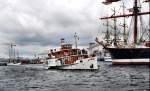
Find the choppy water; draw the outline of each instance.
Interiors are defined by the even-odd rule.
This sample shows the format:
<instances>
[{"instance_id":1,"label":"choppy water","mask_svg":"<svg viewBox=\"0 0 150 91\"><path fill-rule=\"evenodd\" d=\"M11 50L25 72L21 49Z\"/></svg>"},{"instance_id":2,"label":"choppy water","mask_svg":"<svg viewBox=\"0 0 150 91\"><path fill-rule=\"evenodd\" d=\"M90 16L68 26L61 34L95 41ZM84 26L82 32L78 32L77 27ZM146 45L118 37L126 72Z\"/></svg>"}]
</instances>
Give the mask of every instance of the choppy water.
<instances>
[{"instance_id":1,"label":"choppy water","mask_svg":"<svg viewBox=\"0 0 150 91\"><path fill-rule=\"evenodd\" d=\"M101 62L101 67L102 68L97 71L72 71L52 70L48 70L44 69L41 65L31 65L11 66L0 66L0 91L149 91L149 73L150 71L148 66L141 65L119 66L114 66L110 64L112 63L105 63Z\"/></svg>"}]
</instances>

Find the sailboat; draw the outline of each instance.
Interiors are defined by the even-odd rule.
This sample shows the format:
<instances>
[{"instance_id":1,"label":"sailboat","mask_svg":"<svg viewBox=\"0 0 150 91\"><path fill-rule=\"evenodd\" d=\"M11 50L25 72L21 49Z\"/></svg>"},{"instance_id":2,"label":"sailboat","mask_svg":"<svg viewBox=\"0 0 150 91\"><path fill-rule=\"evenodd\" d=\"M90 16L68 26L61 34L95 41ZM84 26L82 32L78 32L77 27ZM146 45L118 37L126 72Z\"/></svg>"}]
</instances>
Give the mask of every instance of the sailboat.
<instances>
[{"instance_id":1,"label":"sailboat","mask_svg":"<svg viewBox=\"0 0 150 91\"><path fill-rule=\"evenodd\" d=\"M97 43L103 46L103 48L110 52L111 56L112 60L113 59L112 63L115 64L149 64L150 62L149 63L150 55L150 41L138 41L138 35L139 31L138 26L138 16L147 15L149 15L150 17L150 11L146 12L140 12L138 4L138 1L136 0L134 2L133 9L132 7L133 11L133 12L129 14L117 15L113 15L109 17L104 17L99 19L114 19L114 25L115 23L116 24L115 22L116 22L116 18L125 17L123 18L133 16L134 18L134 22L133 37L133 41L135 41L131 44L127 44L127 43L124 39L124 44L120 45L120 42L118 41L117 40L116 34L115 32L114 37L113 42L113 46L110 44L102 42L104 41L99 41L99 40L97 37L95 40ZM116 2L119 0L106 0L105 4L111 4L112 2ZM116 25L115 24L114 28L115 31L116 32ZM145 2L149 2L150 4L150 0L146 0ZM146 31L150 32L150 28ZM150 21L149 22L150 24ZM148 35L149 37L149 34Z\"/></svg>"}]
</instances>

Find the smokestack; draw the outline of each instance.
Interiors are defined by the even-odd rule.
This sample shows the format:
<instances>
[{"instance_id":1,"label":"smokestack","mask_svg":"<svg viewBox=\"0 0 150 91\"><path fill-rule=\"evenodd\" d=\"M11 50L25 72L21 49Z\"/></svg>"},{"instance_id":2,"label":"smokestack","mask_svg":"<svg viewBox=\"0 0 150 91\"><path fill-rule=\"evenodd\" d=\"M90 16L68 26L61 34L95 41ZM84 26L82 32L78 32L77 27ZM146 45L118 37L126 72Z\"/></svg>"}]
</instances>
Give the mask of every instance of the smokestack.
<instances>
[{"instance_id":1,"label":"smokestack","mask_svg":"<svg viewBox=\"0 0 150 91\"><path fill-rule=\"evenodd\" d=\"M61 45L65 43L65 39L63 38L61 38Z\"/></svg>"}]
</instances>

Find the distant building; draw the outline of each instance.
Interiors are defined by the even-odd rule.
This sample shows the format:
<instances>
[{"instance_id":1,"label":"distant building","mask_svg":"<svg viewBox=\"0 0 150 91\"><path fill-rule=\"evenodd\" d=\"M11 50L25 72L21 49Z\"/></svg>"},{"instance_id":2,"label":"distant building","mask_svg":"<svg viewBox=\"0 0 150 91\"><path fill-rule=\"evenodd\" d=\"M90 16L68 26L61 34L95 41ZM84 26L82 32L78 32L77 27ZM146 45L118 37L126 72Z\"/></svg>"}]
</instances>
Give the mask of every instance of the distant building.
<instances>
[{"instance_id":1,"label":"distant building","mask_svg":"<svg viewBox=\"0 0 150 91\"><path fill-rule=\"evenodd\" d=\"M87 48L88 50L88 55L92 55L90 56L95 55L97 55L95 54L103 49L103 47L98 44L94 43L89 43L89 48Z\"/></svg>"}]
</instances>

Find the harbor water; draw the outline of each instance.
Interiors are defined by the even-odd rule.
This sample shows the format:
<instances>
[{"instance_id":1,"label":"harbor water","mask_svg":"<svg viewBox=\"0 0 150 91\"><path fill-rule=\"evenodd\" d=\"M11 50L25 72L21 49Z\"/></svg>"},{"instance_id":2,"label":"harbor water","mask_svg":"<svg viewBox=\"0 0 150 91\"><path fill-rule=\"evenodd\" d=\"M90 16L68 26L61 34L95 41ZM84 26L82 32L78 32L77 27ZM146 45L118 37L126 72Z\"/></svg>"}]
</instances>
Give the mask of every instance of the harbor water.
<instances>
[{"instance_id":1,"label":"harbor water","mask_svg":"<svg viewBox=\"0 0 150 91\"><path fill-rule=\"evenodd\" d=\"M73 71L69 70L49 70L45 69L42 65L36 64L28 65L24 65L0 66L0 91L150 91L149 86L150 85L149 80L149 74L150 70L148 65L112 65L111 62L100 62L100 69L95 71L91 71L83 70L82 71L78 70Z\"/></svg>"}]
</instances>

